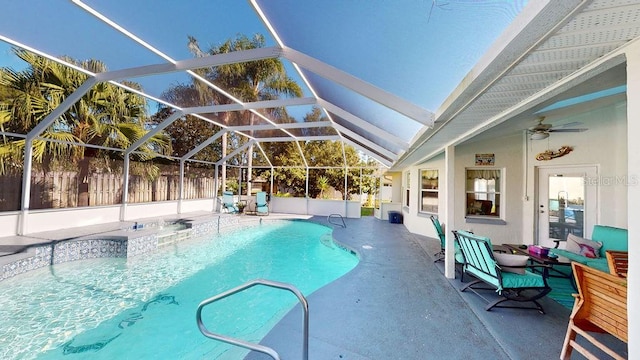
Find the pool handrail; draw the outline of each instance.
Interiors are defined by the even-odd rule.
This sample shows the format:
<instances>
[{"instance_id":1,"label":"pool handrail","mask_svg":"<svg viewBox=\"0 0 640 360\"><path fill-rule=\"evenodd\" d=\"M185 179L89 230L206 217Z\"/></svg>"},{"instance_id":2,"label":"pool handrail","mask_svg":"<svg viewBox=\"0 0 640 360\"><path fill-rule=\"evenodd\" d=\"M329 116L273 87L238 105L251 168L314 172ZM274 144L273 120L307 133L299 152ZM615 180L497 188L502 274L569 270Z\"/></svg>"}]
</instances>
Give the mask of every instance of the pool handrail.
<instances>
[{"instance_id":1,"label":"pool handrail","mask_svg":"<svg viewBox=\"0 0 640 360\"><path fill-rule=\"evenodd\" d=\"M346 228L346 224L341 214L333 213L335 214L331 214L327 217L327 221L331 224L334 225L341 226L344 228ZM335 223L330 220L333 218L338 218L341 220L342 224L338 223Z\"/></svg>"},{"instance_id":2,"label":"pool handrail","mask_svg":"<svg viewBox=\"0 0 640 360\"><path fill-rule=\"evenodd\" d=\"M295 295L301 303L304 315L303 322L303 360L308 360L309 315L308 302L302 293L295 287L289 284L265 279L255 279L239 286L204 300L198 305L196 316L198 327L203 335L209 338L248 349L264 353L276 360L280 360L279 354L272 348L219 334L212 333L207 329L202 320L202 309L206 306L212 303L257 285L261 285L290 291Z\"/></svg>"}]
</instances>

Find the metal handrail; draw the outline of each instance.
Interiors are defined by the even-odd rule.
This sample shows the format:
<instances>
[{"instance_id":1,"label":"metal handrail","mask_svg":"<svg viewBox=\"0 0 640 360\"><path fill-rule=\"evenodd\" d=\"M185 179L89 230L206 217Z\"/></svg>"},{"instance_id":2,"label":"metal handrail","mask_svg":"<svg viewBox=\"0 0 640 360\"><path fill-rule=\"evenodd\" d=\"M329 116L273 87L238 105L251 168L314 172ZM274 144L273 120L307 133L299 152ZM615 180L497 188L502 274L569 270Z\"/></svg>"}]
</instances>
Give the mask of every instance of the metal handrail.
<instances>
[{"instance_id":1,"label":"metal handrail","mask_svg":"<svg viewBox=\"0 0 640 360\"><path fill-rule=\"evenodd\" d=\"M331 224L334 225L341 226L344 228L346 228L346 224L341 214L331 214L327 217L327 221ZM337 217L341 220L342 224L332 222L331 219Z\"/></svg>"},{"instance_id":2,"label":"metal handrail","mask_svg":"<svg viewBox=\"0 0 640 360\"><path fill-rule=\"evenodd\" d=\"M309 319L308 302L301 292L295 287L289 284L263 279L256 279L205 300L200 303L197 309L196 320L201 333L207 337L244 348L264 353L271 356L274 360L280 360L278 353L270 347L257 344L250 343L243 340L230 337L210 332L203 323L201 314L204 307L214 302L257 285L263 285L275 288L287 290L296 295L302 306L304 315L303 324L303 360L308 360L308 347Z\"/></svg>"}]
</instances>

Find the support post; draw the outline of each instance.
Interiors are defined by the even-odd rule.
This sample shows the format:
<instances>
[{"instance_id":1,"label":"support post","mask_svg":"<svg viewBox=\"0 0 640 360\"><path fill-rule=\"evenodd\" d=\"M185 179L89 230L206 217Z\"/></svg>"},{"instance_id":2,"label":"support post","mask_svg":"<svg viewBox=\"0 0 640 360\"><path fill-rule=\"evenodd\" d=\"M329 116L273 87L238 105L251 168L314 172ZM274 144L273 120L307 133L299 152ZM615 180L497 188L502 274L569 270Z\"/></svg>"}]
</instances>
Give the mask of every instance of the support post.
<instances>
[{"instance_id":1,"label":"support post","mask_svg":"<svg viewBox=\"0 0 640 360\"><path fill-rule=\"evenodd\" d=\"M213 203L213 207L212 211L217 211L218 201L218 197L219 191L218 193L219 182L218 178L219 174L219 171L218 164L214 164L214 192Z\"/></svg>"},{"instance_id":2,"label":"support post","mask_svg":"<svg viewBox=\"0 0 640 360\"><path fill-rule=\"evenodd\" d=\"M636 121L640 115L640 43L636 42L631 45L626 53L627 61L626 78L627 90L627 157L627 173L634 181L640 173L640 143L636 140L640 134L640 124ZM640 224L637 220L639 212L637 206L640 199L640 186L634 183L626 187L627 195L627 219L629 239L637 239L640 234ZM640 285L640 262L635 260L640 259L640 244L636 241L628 241L629 258L628 269L628 288L637 289ZM628 306L628 331L629 339L638 339L640 335L640 323L639 319L640 309L636 306ZM640 358L640 344L636 341L628 341L628 359ZM628 291L627 298L627 304L637 304L640 300L640 291Z\"/></svg>"},{"instance_id":3,"label":"support post","mask_svg":"<svg viewBox=\"0 0 640 360\"><path fill-rule=\"evenodd\" d=\"M178 206L178 214L182 214L182 204L184 196L184 183L185 175L184 177L185 164L185 160L181 158L180 163L179 191Z\"/></svg>"},{"instance_id":4,"label":"support post","mask_svg":"<svg viewBox=\"0 0 640 360\"><path fill-rule=\"evenodd\" d=\"M96 83L96 78L90 77L71 94L64 100L27 134L25 141L25 153L24 160L22 190L21 209L20 222L18 228L18 235L25 235L28 231L28 217L30 202L31 176L33 157L33 143L34 139L44 132L55 120L61 116L72 106L86 94Z\"/></svg>"},{"instance_id":5,"label":"support post","mask_svg":"<svg viewBox=\"0 0 640 360\"><path fill-rule=\"evenodd\" d=\"M26 235L28 232L28 221L30 201L31 177L33 158L33 139L27 138L25 141L25 149L22 185L22 197L20 221L18 229L18 235Z\"/></svg>"},{"instance_id":6,"label":"support post","mask_svg":"<svg viewBox=\"0 0 640 360\"><path fill-rule=\"evenodd\" d=\"M125 221L126 217L126 210L128 203L129 176L130 170L130 161L129 154L124 153L124 159L123 186L122 203L120 211L120 221Z\"/></svg>"},{"instance_id":7,"label":"support post","mask_svg":"<svg viewBox=\"0 0 640 360\"><path fill-rule=\"evenodd\" d=\"M444 220L446 227L445 238L446 236L445 253L445 277L452 279L455 278L455 254L454 237L451 230L456 228L453 220L456 201L455 196L455 183L454 179L455 167L455 147L451 145L445 148L445 172L444 176L446 184L444 188L445 209Z\"/></svg>"}]
</instances>

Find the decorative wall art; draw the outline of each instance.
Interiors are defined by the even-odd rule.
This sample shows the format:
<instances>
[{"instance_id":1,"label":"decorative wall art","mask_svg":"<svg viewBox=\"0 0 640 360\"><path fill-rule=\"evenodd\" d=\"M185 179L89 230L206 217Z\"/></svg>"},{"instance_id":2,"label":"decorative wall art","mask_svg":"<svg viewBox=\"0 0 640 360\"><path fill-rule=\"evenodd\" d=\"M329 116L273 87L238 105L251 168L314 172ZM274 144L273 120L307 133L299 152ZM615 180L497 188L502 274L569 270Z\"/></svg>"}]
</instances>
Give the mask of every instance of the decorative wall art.
<instances>
[{"instance_id":1,"label":"decorative wall art","mask_svg":"<svg viewBox=\"0 0 640 360\"><path fill-rule=\"evenodd\" d=\"M495 165L495 154L475 154L475 165L478 166L491 166Z\"/></svg>"},{"instance_id":2,"label":"decorative wall art","mask_svg":"<svg viewBox=\"0 0 640 360\"><path fill-rule=\"evenodd\" d=\"M561 146L558 151L548 150L545 151L536 155L536 160L541 161L546 161L551 160L555 158L561 157L570 153L573 149L572 147L568 146Z\"/></svg>"}]
</instances>

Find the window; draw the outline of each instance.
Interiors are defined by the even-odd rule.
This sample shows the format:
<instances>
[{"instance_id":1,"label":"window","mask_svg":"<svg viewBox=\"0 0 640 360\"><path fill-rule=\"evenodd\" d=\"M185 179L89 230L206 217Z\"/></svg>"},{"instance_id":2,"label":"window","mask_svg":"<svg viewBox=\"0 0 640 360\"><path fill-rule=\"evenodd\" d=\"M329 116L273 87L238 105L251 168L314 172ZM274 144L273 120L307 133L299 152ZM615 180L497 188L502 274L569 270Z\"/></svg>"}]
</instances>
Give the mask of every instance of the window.
<instances>
[{"instance_id":1,"label":"window","mask_svg":"<svg viewBox=\"0 0 640 360\"><path fill-rule=\"evenodd\" d=\"M438 197L439 189L438 170L421 170L421 179L420 202L420 212L437 213L438 211Z\"/></svg>"},{"instance_id":2,"label":"window","mask_svg":"<svg viewBox=\"0 0 640 360\"><path fill-rule=\"evenodd\" d=\"M405 174L405 204L403 204L407 207L409 207L410 201L410 171L407 171Z\"/></svg>"},{"instance_id":3,"label":"window","mask_svg":"<svg viewBox=\"0 0 640 360\"><path fill-rule=\"evenodd\" d=\"M498 169L484 169L480 170L474 169L466 169L466 216L475 216L500 217L501 191L500 192L502 170Z\"/></svg>"}]
</instances>

